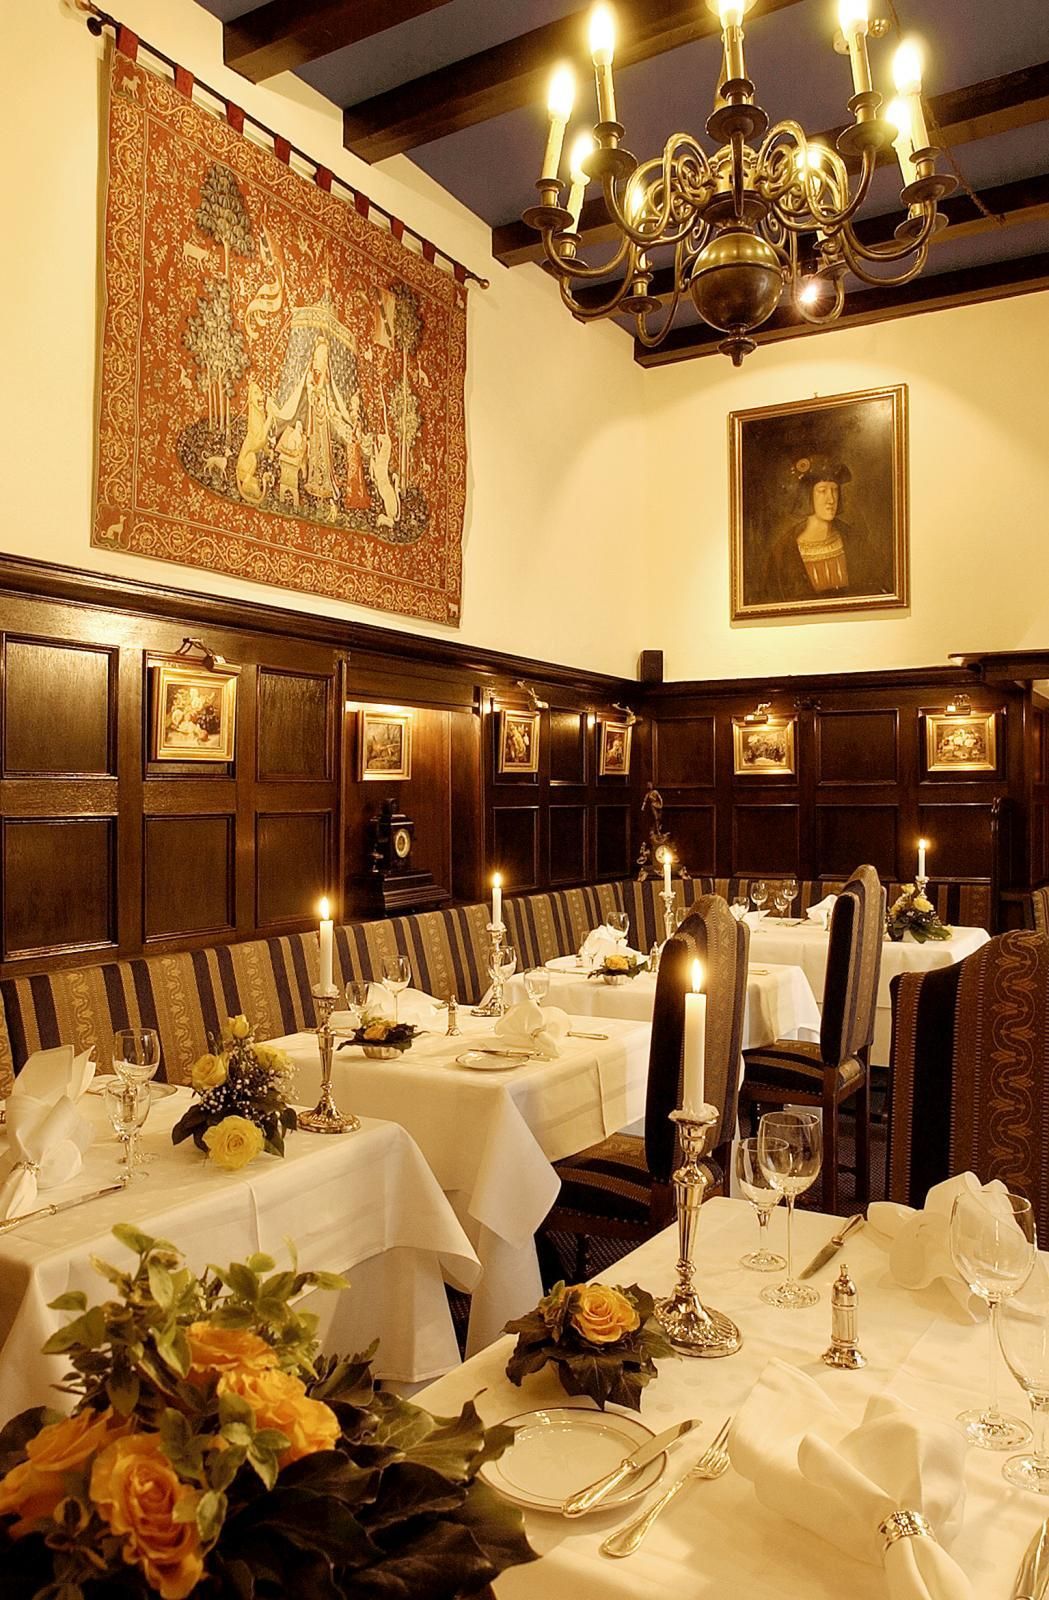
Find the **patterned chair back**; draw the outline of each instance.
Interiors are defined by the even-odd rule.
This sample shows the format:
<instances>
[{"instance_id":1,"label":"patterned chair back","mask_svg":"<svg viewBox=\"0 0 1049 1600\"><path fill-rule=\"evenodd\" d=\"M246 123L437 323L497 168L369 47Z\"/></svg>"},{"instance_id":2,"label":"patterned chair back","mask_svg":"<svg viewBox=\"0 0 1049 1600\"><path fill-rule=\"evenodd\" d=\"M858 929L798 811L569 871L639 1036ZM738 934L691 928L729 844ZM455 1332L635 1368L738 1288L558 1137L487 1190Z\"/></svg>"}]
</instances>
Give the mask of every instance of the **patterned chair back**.
<instances>
[{"instance_id":1,"label":"patterned chair back","mask_svg":"<svg viewBox=\"0 0 1049 1600\"><path fill-rule=\"evenodd\" d=\"M662 950L654 1003L646 1109L645 1136L647 1164L653 1179L668 1182L675 1163L676 1131L669 1114L681 1104L685 994L691 983L692 962L698 958L704 966L707 996L705 1092L707 1102L718 1107L721 1117L707 1145L708 1152L733 1136L736 1122L748 966L749 928L733 919L725 899L711 895L701 897Z\"/></svg>"},{"instance_id":2,"label":"patterned chair back","mask_svg":"<svg viewBox=\"0 0 1049 1600\"><path fill-rule=\"evenodd\" d=\"M873 1039L885 918L885 894L875 868L863 864L856 871L838 895L831 919L821 1021L820 1047L825 1065L837 1067L850 1059L866 1054Z\"/></svg>"},{"instance_id":3,"label":"patterned chair back","mask_svg":"<svg viewBox=\"0 0 1049 1600\"><path fill-rule=\"evenodd\" d=\"M893 1015L888 1197L920 1207L930 1187L955 1173L972 1170L985 1182L997 1179L1031 1199L1042 1244L1049 1240L1049 940L1035 931L1016 930L997 936L962 961L943 968L899 974L891 981Z\"/></svg>"}]
</instances>

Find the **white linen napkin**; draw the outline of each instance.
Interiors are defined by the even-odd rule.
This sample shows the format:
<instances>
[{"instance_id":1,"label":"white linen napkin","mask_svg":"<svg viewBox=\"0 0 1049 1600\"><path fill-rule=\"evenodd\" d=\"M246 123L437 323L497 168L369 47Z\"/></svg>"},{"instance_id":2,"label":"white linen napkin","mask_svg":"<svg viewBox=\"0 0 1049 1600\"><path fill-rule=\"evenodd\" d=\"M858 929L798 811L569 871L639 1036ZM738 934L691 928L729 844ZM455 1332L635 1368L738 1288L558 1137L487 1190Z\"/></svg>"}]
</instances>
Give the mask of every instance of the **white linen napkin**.
<instances>
[{"instance_id":1,"label":"white linen napkin","mask_svg":"<svg viewBox=\"0 0 1049 1600\"><path fill-rule=\"evenodd\" d=\"M25 1063L6 1102L6 1123L11 1157L0 1176L0 1217L8 1219L33 1209L38 1190L59 1186L74 1177L81 1169L83 1154L92 1141L93 1131L76 1109L76 1103L94 1077L94 1061L91 1049L76 1056L71 1045L34 1053Z\"/></svg>"},{"instance_id":2,"label":"white linen napkin","mask_svg":"<svg viewBox=\"0 0 1049 1600\"><path fill-rule=\"evenodd\" d=\"M753 929L757 927L767 915L767 911L763 908L759 910L746 911L743 915L743 920L747 926Z\"/></svg>"},{"instance_id":3,"label":"white linen napkin","mask_svg":"<svg viewBox=\"0 0 1049 1600\"><path fill-rule=\"evenodd\" d=\"M627 943L627 933L613 928L607 924L603 924L589 932L583 943L580 952L581 959L589 966L599 966L608 954L626 954L628 950Z\"/></svg>"},{"instance_id":4,"label":"white linen napkin","mask_svg":"<svg viewBox=\"0 0 1049 1600\"><path fill-rule=\"evenodd\" d=\"M928 1191L924 1208L919 1211L897 1202L872 1202L868 1208L868 1227L890 1239L889 1266L892 1276L903 1286L913 1289L925 1288L939 1281L972 1320L987 1312L986 1301L971 1292L954 1265L949 1246L950 1216L955 1199L963 1193L982 1194L991 1204L1000 1199L1004 1202L1009 1190L998 1179L984 1186L973 1172L964 1172L935 1185Z\"/></svg>"},{"instance_id":5,"label":"white linen napkin","mask_svg":"<svg viewBox=\"0 0 1049 1600\"><path fill-rule=\"evenodd\" d=\"M423 1028L431 1025L438 1009L439 1003L435 997L413 988L408 988L398 996L397 1009L398 1021ZM392 993L376 980L370 983L367 1004L367 1010L377 1012L392 1022L394 1012L394 1003ZM341 1030L355 1029L360 1023L360 1013L355 1009L332 1012L330 1021L333 1028Z\"/></svg>"},{"instance_id":6,"label":"white linen napkin","mask_svg":"<svg viewBox=\"0 0 1049 1600\"><path fill-rule=\"evenodd\" d=\"M570 1020L566 1012L557 1007L540 1007L534 1000L526 999L513 1006L495 1023L495 1032L500 1046L532 1050L545 1059L554 1059L560 1055L560 1041L567 1036Z\"/></svg>"},{"instance_id":7,"label":"white linen napkin","mask_svg":"<svg viewBox=\"0 0 1049 1600\"><path fill-rule=\"evenodd\" d=\"M959 1430L923 1416L889 1395L871 1396L860 1426L850 1428L846 1417L809 1376L777 1360L771 1360L736 1418L729 1446L733 1467L752 1482L763 1505L828 1541L855 1558L883 1569L887 1600L973 1600L971 1585L945 1549L962 1525L966 1444ZM901 1537L888 1545L879 1524L896 1512L918 1513L930 1523L933 1536Z\"/></svg>"},{"instance_id":8,"label":"white linen napkin","mask_svg":"<svg viewBox=\"0 0 1049 1600\"><path fill-rule=\"evenodd\" d=\"M826 895L822 901L808 907L806 914L807 919L823 929L829 928L831 916L838 896L834 893Z\"/></svg>"}]
</instances>

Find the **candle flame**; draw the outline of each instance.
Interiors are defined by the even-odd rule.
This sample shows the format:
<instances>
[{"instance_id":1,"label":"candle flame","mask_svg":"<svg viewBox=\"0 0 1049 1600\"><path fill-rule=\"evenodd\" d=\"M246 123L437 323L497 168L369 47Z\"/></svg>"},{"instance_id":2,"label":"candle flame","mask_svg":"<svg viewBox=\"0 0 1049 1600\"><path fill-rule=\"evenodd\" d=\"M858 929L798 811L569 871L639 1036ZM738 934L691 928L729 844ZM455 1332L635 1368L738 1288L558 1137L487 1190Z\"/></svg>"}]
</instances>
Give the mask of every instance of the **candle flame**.
<instances>
[{"instance_id":1,"label":"candle flame","mask_svg":"<svg viewBox=\"0 0 1049 1600\"><path fill-rule=\"evenodd\" d=\"M500 888L502 885L502 875L498 872L493 873L491 882L493 888Z\"/></svg>"},{"instance_id":2,"label":"candle flame","mask_svg":"<svg viewBox=\"0 0 1049 1600\"><path fill-rule=\"evenodd\" d=\"M321 899L319 910L321 920L330 920L330 913L329 900L325 897Z\"/></svg>"},{"instance_id":3,"label":"candle flame","mask_svg":"<svg viewBox=\"0 0 1049 1600\"><path fill-rule=\"evenodd\" d=\"M611 65L614 55L615 35L614 17L611 8L608 4L600 3L595 5L590 15L588 36L589 50L594 64L599 67L606 67Z\"/></svg>"},{"instance_id":4,"label":"candle flame","mask_svg":"<svg viewBox=\"0 0 1049 1600\"><path fill-rule=\"evenodd\" d=\"M693 961L692 968L692 992L699 993L703 991L704 979L704 974L701 962L698 959Z\"/></svg>"},{"instance_id":5,"label":"candle flame","mask_svg":"<svg viewBox=\"0 0 1049 1600\"><path fill-rule=\"evenodd\" d=\"M548 92L548 114L554 120L566 123L571 118L575 95L575 74L569 64L560 64L555 68L550 80Z\"/></svg>"},{"instance_id":6,"label":"candle flame","mask_svg":"<svg viewBox=\"0 0 1049 1600\"><path fill-rule=\"evenodd\" d=\"M584 164L593 152L595 147L595 141L590 133L584 132L575 139L571 148L569 164L571 180L574 185L580 185L585 188L589 181L587 173L583 170Z\"/></svg>"},{"instance_id":7,"label":"candle flame","mask_svg":"<svg viewBox=\"0 0 1049 1600\"><path fill-rule=\"evenodd\" d=\"M895 89L899 95L920 94L922 85L922 56L917 42L911 39L906 39L899 45L893 60L893 76Z\"/></svg>"},{"instance_id":8,"label":"candle flame","mask_svg":"<svg viewBox=\"0 0 1049 1600\"><path fill-rule=\"evenodd\" d=\"M886 120L895 125L897 132L897 139L901 136L911 138L912 122L911 109L906 97L898 96L887 105L884 115Z\"/></svg>"},{"instance_id":9,"label":"candle flame","mask_svg":"<svg viewBox=\"0 0 1049 1600\"><path fill-rule=\"evenodd\" d=\"M839 0L839 26L847 39L851 31L861 31L866 33L869 25L869 0Z\"/></svg>"},{"instance_id":10,"label":"candle flame","mask_svg":"<svg viewBox=\"0 0 1049 1600\"><path fill-rule=\"evenodd\" d=\"M918 840L918 847L926 851L930 848L928 840L923 838Z\"/></svg>"}]
</instances>

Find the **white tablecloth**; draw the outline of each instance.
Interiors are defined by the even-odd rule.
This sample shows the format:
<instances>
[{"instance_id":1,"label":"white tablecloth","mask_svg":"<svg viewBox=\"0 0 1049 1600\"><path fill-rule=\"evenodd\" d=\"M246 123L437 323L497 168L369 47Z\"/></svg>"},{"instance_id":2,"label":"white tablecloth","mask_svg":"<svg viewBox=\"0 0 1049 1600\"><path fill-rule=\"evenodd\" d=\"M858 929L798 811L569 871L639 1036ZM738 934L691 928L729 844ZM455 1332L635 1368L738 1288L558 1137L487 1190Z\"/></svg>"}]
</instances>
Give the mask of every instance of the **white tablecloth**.
<instances>
[{"instance_id":1,"label":"white tablecloth","mask_svg":"<svg viewBox=\"0 0 1049 1600\"><path fill-rule=\"evenodd\" d=\"M146 1232L173 1241L195 1272L264 1251L286 1264L285 1238L294 1238L303 1270L345 1271L352 1281L348 1292L313 1296L312 1308L321 1316L326 1350L349 1354L380 1338L376 1373L408 1382L431 1378L459 1361L443 1280L447 1276L469 1290L480 1272L475 1254L412 1139L395 1123L367 1122L357 1134L334 1137L298 1132L288 1137L284 1160L265 1154L237 1173L225 1173L188 1142L172 1147L169 1132L190 1101L189 1089L154 1103L140 1145L157 1158L128 1189L53 1217L31 1222L0 1236L0 1423L29 1405L59 1403L50 1388L68 1368L64 1358L42 1357L39 1347L70 1315L49 1310L48 1303L66 1290L83 1289L91 1303L105 1297L106 1283L91 1267L92 1254L119 1264L130 1258L109 1232L116 1223L132 1222ZM40 1193L38 1205L86 1194L116 1180L119 1151L100 1098L88 1095L80 1104L97 1133L76 1180Z\"/></svg>"},{"instance_id":2,"label":"white tablecloth","mask_svg":"<svg viewBox=\"0 0 1049 1600\"><path fill-rule=\"evenodd\" d=\"M592 1018L578 1019L581 1028L608 1034L607 1040L565 1039L557 1060L528 1062L505 1071L481 1072L456 1065L455 1059L482 1036L494 1043L491 1020L474 1018L460 1009L461 1037L448 1039L438 1032L419 1038L406 1053L392 1061L368 1060L356 1046L337 1052L332 1082L341 1108L398 1122L412 1134L468 1234L482 1264L483 1275L473 1294L467 1350L479 1349L498 1335L507 1320L528 1310L542 1292L533 1235L559 1193L559 1182L551 1164L637 1121L644 1113L650 1029L647 1024L607 1018L596 1029ZM314 1035L300 1034L275 1041L296 1063L300 1101L310 1104L318 1097L320 1076L317 1043Z\"/></svg>"},{"instance_id":3,"label":"white tablecloth","mask_svg":"<svg viewBox=\"0 0 1049 1600\"><path fill-rule=\"evenodd\" d=\"M931 1417L949 1421L963 1408L986 1398L988 1322L965 1322L944 1289L906 1292L888 1278L885 1249L868 1229L849 1239L846 1249L814 1278L822 1299L811 1311L776 1311L757 1299L767 1277L737 1268L738 1257L757 1242L757 1224L746 1202L715 1199L703 1207L698 1241L698 1287L705 1300L737 1320L745 1341L738 1355L715 1361L669 1360L661 1363L659 1376L644 1392L641 1419L656 1432L685 1417L700 1417L703 1425L670 1455L673 1476L691 1465L724 1419L737 1411L771 1356L803 1369L858 1423L870 1394L885 1390ZM731 1469L719 1481L690 1484L656 1524L639 1553L619 1562L599 1555L597 1546L618 1522L614 1512L569 1522L548 1514L526 1514L529 1538L543 1560L505 1573L494 1585L498 1600L717 1600L886 1600L882 1574L761 1506L751 1486ZM1043 1498L1009 1488L1001 1478L1002 1455L971 1449L966 1460L967 1496L963 1527L950 1549L980 1600L1007 1600L1022 1553L1049 1509ZM487 1423L546 1405L569 1403L549 1370L515 1389L503 1375L512 1340L505 1338L415 1397L437 1414L453 1413L472 1396ZM855 1374L828 1369L819 1359L830 1334L829 1285L844 1259L859 1288L859 1335L869 1366ZM600 1276L604 1282L636 1282L658 1295L672 1287L677 1235L670 1229ZM803 1263L834 1232L830 1219L813 1213L796 1214L797 1258ZM1003 1367L1003 1395L1010 1408L1026 1416L1026 1402ZM782 1240L782 1214L773 1217L772 1233Z\"/></svg>"},{"instance_id":4,"label":"white tablecloth","mask_svg":"<svg viewBox=\"0 0 1049 1600\"><path fill-rule=\"evenodd\" d=\"M921 971L953 964L978 949L990 939L986 929L973 927L954 927L951 940L920 943L906 939L900 942L885 940L883 944L872 1062L885 1066L889 1061L891 1038L891 1006L889 983L896 974L909 970ZM751 933L750 958L752 963L792 963L803 970L817 999L822 1002L829 936L828 932L809 923L801 926L782 926L767 917Z\"/></svg>"},{"instance_id":5,"label":"white tablecloth","mask_svg":"<svg viewBox=\"0 0 1049 1600\"><path fill-rule=\"evenodd\" d=\"M820 1022L819 1008L808 979L799 964L752 966L748 976L743 1049L769 1044L777 1038L818 1038ZM616 985L573 972L550 972L550 990L547 1002L575 1014L651 1021L657 978L647 971ZM526 997L523 975L515 975L506 987L509 1004Z\"/></svg>"}]
</instances>

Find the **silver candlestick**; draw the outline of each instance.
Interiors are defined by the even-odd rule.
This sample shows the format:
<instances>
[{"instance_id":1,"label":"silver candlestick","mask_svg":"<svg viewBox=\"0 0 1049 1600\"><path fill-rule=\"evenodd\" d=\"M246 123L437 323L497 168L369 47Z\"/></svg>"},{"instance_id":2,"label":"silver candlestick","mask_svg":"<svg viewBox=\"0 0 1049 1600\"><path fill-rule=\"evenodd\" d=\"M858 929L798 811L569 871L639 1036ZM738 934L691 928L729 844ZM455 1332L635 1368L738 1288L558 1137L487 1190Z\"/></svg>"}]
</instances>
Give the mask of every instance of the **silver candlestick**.
<instances>
[{"instance_id":1,"label":"silver candlestick","mask_svg":"<svg viewBox=\"0 0 1049 1600\"><path fill-rule=\"evenodd\" d=\"M472 1009L471 1015L486 1017L503 1017L507 1009L504 998L504 978L499 975L502 955L502 951L506 930L503 924L487 924L488 943L488 969L493 982L483 1003Z\"/></svg>"},{"instance_id":2,"label":"silver candlestick","mask_svg":"<svg viewBox=\"0 0 1049 1600\"><path fill-rule=\"evenodd\" d=\"M693 1257L700 1210L709 1181L699 1164L709 1132L720 1120L716 1107L705 1103L696 1113L678 1109L670 1114L678 1128L682 1149L682 1164L672 1174L676 1200L679 1246L676 1287L670 1296L655 1303L657 1318L674 1349L680 1354L708 1359L728 1356L740 1350L742 1337L737 1326L721 1312L705 1307L694 1287L695 1268Z\"/></svg>"},{"instance_id":3,"label":"silver candlestick","mask_svg":"<svg viewBox=\"0 0 1049 1600\"><path fill-rule=\"evenodd\" d=\"M318 1018L317 1034L322 1066L322 1079L320 1099L314 1109L298 1115L298 1128L321 1134L337 1134L354 1131L361 1127L360 1119L352 1114L345 1116L337 1109L331 1085L335 1035L330 1026L330 1018L338 997L338 991L328 991L315 986L311 992L316 1003Z\"/></svg>"},{"instance_id":4,"label":"silver candlestick","mask_svg":"<svg viewBox=\"0 0 1049 1600\"><path fill-rule=\"evenodd\" d=\"M674 891L662 890L660 895L664 908L664 940L668 940L675 933L677 925L676 904L676 895Z\"/></svg>"},{"instance_id":5,"label":"silver candlestick","mask_svg":"<svg viewBox=\"0 0 1049 1600\"><path fill-rule=\"evenodd\" d=\"M928 876L915 875L915 886L916 896L924 896L929 882Z\"/></svg>"}]
</instances>

